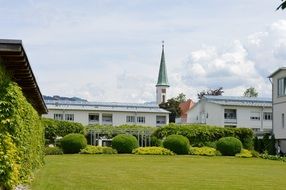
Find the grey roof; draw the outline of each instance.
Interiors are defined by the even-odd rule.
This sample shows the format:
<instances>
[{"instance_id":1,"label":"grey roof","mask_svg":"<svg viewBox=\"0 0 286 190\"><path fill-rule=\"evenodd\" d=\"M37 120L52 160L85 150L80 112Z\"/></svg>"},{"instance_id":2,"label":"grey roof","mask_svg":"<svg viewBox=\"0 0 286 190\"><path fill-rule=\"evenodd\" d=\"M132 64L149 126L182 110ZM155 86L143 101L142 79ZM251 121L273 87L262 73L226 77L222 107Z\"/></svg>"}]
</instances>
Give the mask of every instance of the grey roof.
<instances>
[{"instance_id":1,"label":"grey roof","mask_svg":"<svg viewBox=\"0 0 286 190\"><path fill-rule=\"evenodd\" d=\"M209 102L222 105L237 106L251 106L268 107L272 107L272 99L270 98L262 98L248 97L230 96L212 96L208 95L203 97L207 102Z\"/></svg>"},{"instance_id":2,"label":"grey roof","mask_svg":"<svg viewBox=\"0 0 286 190\"><path fill-rule=\"evenodd\" d=\"M271 78L280 71L282 70L286 70L286 67L282 67L278 69L270 75L269 74L268 78Z\"/></svg>"},{"instance_id":3,"label":"grey roof","mask_svg":"<svg viewBox=\"0 0 286 190\"><path fill-rule=\"evenodd\" d=\"M170 113L170 112L160 108L159 106L155 104L141 103L127 103L107 102L96 102L76 101L67 101L49 100L45 100L46 106L47 104L48 109L60 109L79 110L100 111L104 111L125 112L129 112L160 113Z\"/></svg>"}]
</instances>

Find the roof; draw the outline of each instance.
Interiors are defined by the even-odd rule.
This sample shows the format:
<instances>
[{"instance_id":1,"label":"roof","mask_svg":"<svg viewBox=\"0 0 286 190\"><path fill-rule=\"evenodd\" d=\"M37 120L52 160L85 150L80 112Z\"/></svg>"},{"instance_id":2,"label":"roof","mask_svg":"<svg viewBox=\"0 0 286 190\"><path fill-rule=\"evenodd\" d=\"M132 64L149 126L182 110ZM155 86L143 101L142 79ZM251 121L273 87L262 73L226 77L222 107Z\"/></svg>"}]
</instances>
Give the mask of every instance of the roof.
<instances>
[{"instance_id":1,"label":"roof","mask_svg":"<svg viewBox=\"0 0 286 190\"><path fill-rule=\"evenodd\" d=\"M65 101L49 100L45 100L48 109L65 109L74 110L103 111L126 112L134 112L155 113L162 113L169 114L170 112L160 108L159 106L155 104L151 104L127 103L107 102L96 102L76 101Z\"/></svg>"},{"instance_id":2,"label":"roof","mask_svg":"<svg viewBox=\"0 0 286 190\"><path fill-rule=\"evenodd\" d=\"M26 53L22 44L22 40L14 40L0 39L0 58L6 71L12 76L12 80L18 84L22 89L23 94L32 105L36 109L39 114L47 113L47 108L44 101L35 77L31 67Z\"/></svg>"},{"instance_id":3,"label":"roof","mask_svg":"<svg viewBox=\"0 0 286 190\"><path fill-rule=\"evenodd\" d=\"M167 70L165 62L164 47L164 43L162 46L162 52L161 56L160 67L159 71L158 80L156 86L164 86L169 87L168 79L167 74Z\"/></svg>"},{"instance_id":4,"label":"roof","mask_svg":"<svg viewBox=\"0 0 286 190\"><path fill-rule=\"evenodd\" d=\"M179 116L183 117L187 117L187 113L189 109L190 109L194 106L194 102L190 99L188 99L188 100L179 104L179 107L181 111L181 115Z\"/></svg>"},{"instance_id":5,"label":"roof","mask_svg":"<svg viewBox=\"0 0 286 190\"><path fill-rule=\"evenodd\" d=\"M209 102L221 105L238 106L251 106L268 107L272 107L272 99L270 98L266 98L248 97L230 96L215 96L207 95L202 98L208 102Z\"/></svg>"},{"instance_id":6,"label":"roof","mask_svg":"<svg viewBox=\"0 0 286 190\"><path fill-rule=\"evenodd\" d=\"M278 69L269 76L268 77L268 78L272 78L272 77L282 70L286 70L286 67L282 67Z\"/></svg>"}]
</instances>

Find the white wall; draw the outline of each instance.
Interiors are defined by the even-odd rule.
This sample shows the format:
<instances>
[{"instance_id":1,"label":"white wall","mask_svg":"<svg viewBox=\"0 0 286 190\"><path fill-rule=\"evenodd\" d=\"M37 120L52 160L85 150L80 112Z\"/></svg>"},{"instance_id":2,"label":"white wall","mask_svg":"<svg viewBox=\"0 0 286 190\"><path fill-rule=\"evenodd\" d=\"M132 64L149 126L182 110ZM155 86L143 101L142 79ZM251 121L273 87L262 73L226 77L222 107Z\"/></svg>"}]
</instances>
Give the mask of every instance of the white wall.
<instances>
[{"instance_id":1,"label":"white wall","mask_svg":"<svg viewBox=\"0 0 286 190\"><path fill-rule=\"evenodd\" d=\"M101 124L101 120L102 114L112 114L112 118L113 122L112 121L113 126L116 126L124 124L133 124L131 123L126 123L126 116L145 116L145 123L136 123L139 125L149 126L153 126L155 127L157 126L156 121L156 116L166 116L166 124L168 124L169 118L169 114L159 113L154 113L126 112L110 112L104 111L106 112L100 111L95 111L97 110L92 111L86 110L76 110L60 109L62 110L54 109L49 109L49 110L48 114L44 114L43 117L46 118L54 118L54 114L74 114L74 122L78 122L83 124L84 125L88 125L89 123L89 114L93 113L94 114L99 114L100 123L98 124ZM136 117L135 117L135 121L136 121Z\"/></svg>"},{"instance_id":2,"label":"white wall","mask_svg":"<svg viewBox=\"0 0 286 190\"><path fill-rule=\"evenodd\" d=\"M224 127L226 125L234 125L240 128L250 128L260 130L268 130L268 131L272 129L272 120L264 120L263 117L263 113L266 112L272 112L272 108L270 107L262 108L264 107L238 106L226 106L208 102L200 101L199 101L196 106L189 110L187 114L187 122L190 123L200 123L204 124ZM237 120L236 124L225 123L224 114L224 110L227 109L236 109ZM250 120L251 112L259 112L260 114L260 120Z\"/></svg>"},{"instance_id":3,"label":"white wall","mask_svg":"<svg viewBox=\"0 0 286 190\"><path fill-rule=\"evenodd\" d=\"M285 77L286 77L286 70L283 70L279 72L272 78L273 87L272 85L273 106L273 131L276 139L286 139L286 119L284 120L285 126L283 129L282 125L282 113L284 113L284 117L286 118L286 96L280 97L278 97L278 79Z\"/></svg>"}]
</instances>

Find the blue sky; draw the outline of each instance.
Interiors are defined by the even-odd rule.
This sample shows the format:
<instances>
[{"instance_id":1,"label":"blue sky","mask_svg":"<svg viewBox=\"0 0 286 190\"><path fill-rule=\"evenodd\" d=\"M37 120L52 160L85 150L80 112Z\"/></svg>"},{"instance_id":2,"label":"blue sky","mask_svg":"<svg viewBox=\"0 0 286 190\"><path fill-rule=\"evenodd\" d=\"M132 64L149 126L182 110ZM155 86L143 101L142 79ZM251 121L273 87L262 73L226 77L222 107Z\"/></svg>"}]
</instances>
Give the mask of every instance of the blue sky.
<instances>
[{"instance_id":1,"label":"blue sky","mask_svg":"<svg viewBox=\"0 0 286 190\"><path fill-rule=\"evenodd\" d=\"M213 88L222 86L225 90L225 95L241 95L247 87L254 86L262 96L271 97L271 88L267 76L277 68L285 65L286 53L286 28L285 11L274 11L281 1L259 0L241 0L237 1L217 0L208 0L204 1L188 0L175 1L165 0L107 0L73 1L69 0L55 1L28 0L16 1L0 1L0 38L22 39L41 90L44 95L78 96L93 101L145 102L155 100L155 86L158 72L161 50L161 40L165 41L166 60L170 84L169 97L175 96L183 91L189 98L196 99L196 94L203 89Z\"/></svg>"}]
</instances>

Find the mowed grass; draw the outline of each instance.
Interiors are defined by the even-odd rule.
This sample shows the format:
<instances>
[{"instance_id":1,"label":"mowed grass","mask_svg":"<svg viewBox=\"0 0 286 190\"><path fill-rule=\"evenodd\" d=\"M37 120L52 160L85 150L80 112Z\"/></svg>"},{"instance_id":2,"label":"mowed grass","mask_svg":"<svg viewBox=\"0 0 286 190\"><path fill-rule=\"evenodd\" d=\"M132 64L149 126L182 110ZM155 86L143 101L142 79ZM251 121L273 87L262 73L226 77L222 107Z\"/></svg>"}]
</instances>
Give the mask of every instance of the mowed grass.
<instances>
[{"instance_id":1,"label":"mowed grass","mask_svg":"<svg viewBox=\"0 0 286 190\"><path fill-rule=\"evenodd\" d=\"M153 189L214 189L268 189L286 189L286 164L279 161L275 161L253 158L217 157L181 156L160 156L118 155L58 155L56 156L46 156L46 165L36 173L34 181L31 186L32 190L60 190L73 189L77 190L104 189L142 189L146 190Z\"/></svg>"}]
</instances>

